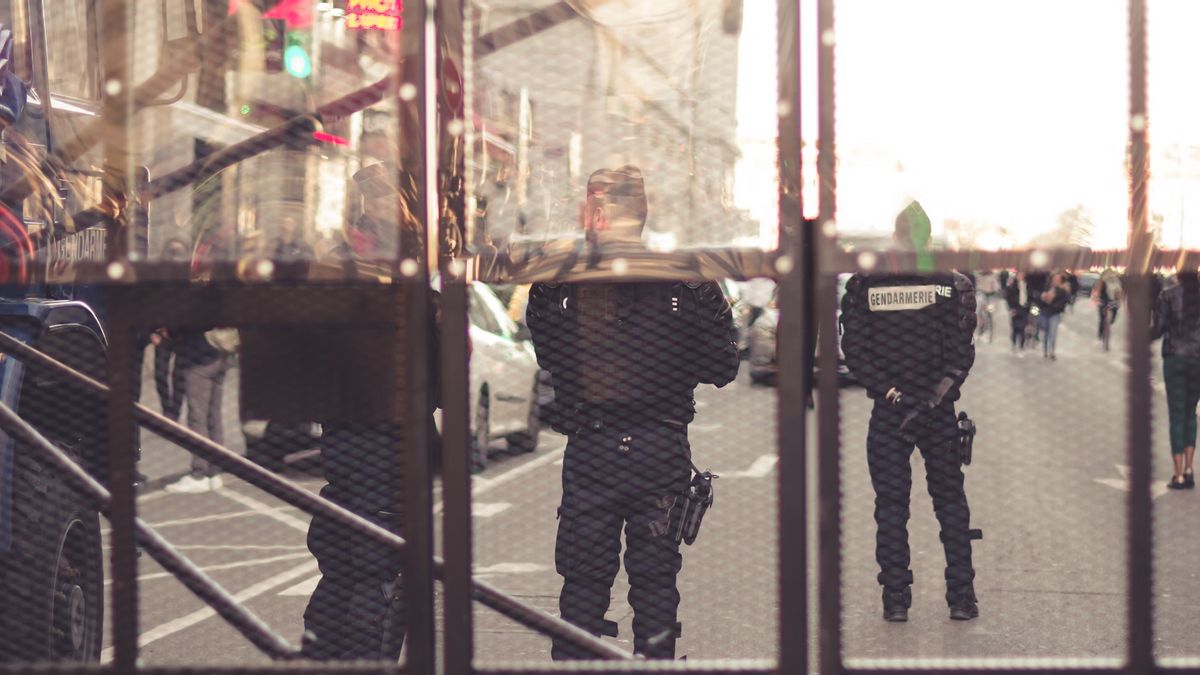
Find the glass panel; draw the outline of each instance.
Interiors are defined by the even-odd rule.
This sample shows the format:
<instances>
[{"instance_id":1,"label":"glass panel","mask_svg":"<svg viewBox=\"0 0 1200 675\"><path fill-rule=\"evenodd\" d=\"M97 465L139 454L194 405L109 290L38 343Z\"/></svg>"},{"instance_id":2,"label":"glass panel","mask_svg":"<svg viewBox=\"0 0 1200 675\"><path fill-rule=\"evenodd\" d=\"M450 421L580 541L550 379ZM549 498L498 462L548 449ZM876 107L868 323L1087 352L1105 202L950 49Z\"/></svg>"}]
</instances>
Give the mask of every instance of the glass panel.
<instances>
[{"instance_id":1,"label":"glass panel","mask_svg":"<svg viewBox=\"0 0 1200 675\"><path fill-rule=\"evenodd\" d=\"M841 440L843 645L846 660L860 666L875 659L1004 658L1108 658L1114 667L1126 650L1127 499L1125 330L1129 324L1116 271L1104 273L1107 290L1088 293L1102 282L1085 270L1052 273L977 270L970 274L844 276L839 289L844 369L839 369ZM969 466L963 464L957 415L968 414L976 429ZM954 613L972 611L964 599L970 580L980 616L963 624ZM907 629L884 622L890 610L913 625ZM982 540L970 541L969 530L981 529Z\"/></svg>"},{"instance_id":2,"label":"glass panel","mask_svg":"<svg viewBox=\"0 0 1200 675\"><path fill-rule=\"evenodd\" d=\"M1188 64L1194 62L1199 49L1186 29L1197 14L1197 8L1189 3L1176 0L1151 0L1148 4L1148 21L1149 59L1148 104L1153 112L1150 163L1153 170L1153 188L1150 192L1150 222L1160 246L1170 249L1200 248L1200 228L1196 220L1200 211L1200 191L1197 180L1200 175L1200 135L1191 121L1200 113L1200 98L1179 84L1187 79Z\"/></svg>"},{"instance_id":3,"label":"glass panel","mask_svg":"<svg viewBox=\"0 0 1200 675\"><path fill-rule=\"evenodd\" d=\"M772 3L744 3L738 0L607 3L586 1L563 4L516 2L468 3L468 24L478 40L468 56L466 91L471 121L467 129L468 247L481 256L482 279L541 278L597 269L609 271L614 258L618 275L652 276L699 268L713 276L746 269L761 251L775 249L778 236L777 179L776 10ZM610 181L597 171L635 168L647 208L630 218L631 229L623 242L612 242L612 231L598 239L584 235L585 224L594 222L598 186ZM743 249L748 257L698 255L701 248ZM574 272L570 259L586 249Z\"/></svg>"},{"instance_id":4,"label":"glass panel","mask_svg":"<svg viewBox=\"0 0 1200 675\"><path fill-rule=\"evenodd\" d=\"M1120 248L1126 244L1128 200L1126 153L1128 118L1127 7L1120 3L1101 6L1082 0L1047 3L1025 0L987 8L946 0L887 3L842 0L836 3L838 237L844 249L893 249L892 229L897 212L914 198L924 205L932 231L926 237L934 248L1004 249L1030 247ZM1089 22L1086 31L1078 28L1083 17Z\"/></svg>"},{"instance_id":5,"label":"glass panel","mask_svg":"<svg viewBox=\"0 0 1200 675\"><path fill-rule=\"evenodd\" d=\"M1193 330L1188 315L1196 303L1185 287L1175 287L1183 279L1176 272L1195 272L1197 258L1181 256L1167 262L1152 290L1153 296L1166 289L1153 305L1163 332L1162 344L1152 347L1153 475L1155 550L1155 654L1165 662L1195 664L1199 652L1187 637L1194 620L1187 609L1196 605L1197 593L1180 561L1197 553L1197 546L1185 532L1181 498L1190 490L1171 490L1178 460L1183 471L1188 469L1188 448L1193 446L1194 408L1188 409L1188 387L1196 378L1190 373L1186 337ZM1150 224L1158 245L1168 249L1200 249L1200 231L1195 221L1200 199L1195 180L1200 168L1200 138L1188 122L1200 108L1200 99L1178 84L1186 79L1186 65L1196 57L1196 47L1185 31L1187 23L1196 17L1196 8L1187 3L1165 0L1148 2L1149 76L1148 104L1152 112L1150 158L1153 180L1150 196Z\"/></svg>"},{"instance_id":6,"label":"glass panel","mask_svg":"<svg viewBox=\"0 0 1200 675\"><path fill-rule=\"evenodd\" d=\"M589 283L495 287L473 282L488 304L504 302L528 327L532 341L472 331L470 412L473 423L475 574L543 610L581 624L621 649L657 658L686 655L689 660L755 658L776 657L777 532L775 342L774 281L758 278L745 284L728 280L693 289L682 283ZM552 655L584 657L477 604L475 665L548 662ZM675 543L675 528L684 523L682 497L694 475L688 456L699 471L713 470L715 498L692 545ZM729 315L714 311L729 301ZM682 625L682 637L675 639L675 621ZM740 364L734 350L749 355Z\"/></svg>"},{"instance_id":7,"label":"glass panel","mask_svg":"<svg viewBox=\"0 0 1200 675\"><path fill-rule=\"evenodd\" d=\"M51 0L43 5L47 17L54 17L46 23L51 27L47 32L46 39L49 92L86 100L98 100L99 96L96 39L96 0Z\"/></svg>"},{"instance_id":8,"label":"glass panel","mask_svg":"<svg viewBox=\"0 0 1200 675\"><path fill-rule=\"evenodd\" d=\"M132 260L189 260L193 266L177 270L175 276L199 281L232 276L247 281L313 279L392 279L397 268L423 264L426 251L424 226L415 211L422 184L419 145L400 138L418 139L417 88L419 28L403 29L402 2L360 3L349 8L331 3L261 2L199 3L165 0L130 3L129 26L101 26L91 0L57 0L46 3L46 56L51 67L48 88L56 108L47 128L40 122L20 125L6 137L7 147L30 155L4 182L24 174L36 192L24 226L47 245L99 224L116 211L131 215L129 251ZM99 123L100 44L119 46L127 43L131 67L129 93L136 106L130 119ZM122 205L98 203L98 186L117 170L105 161L104 130L125 132L130 150ZM70 152L60 171L46 172L40 165L46 148Z\"/></svg>"}]
</instances>

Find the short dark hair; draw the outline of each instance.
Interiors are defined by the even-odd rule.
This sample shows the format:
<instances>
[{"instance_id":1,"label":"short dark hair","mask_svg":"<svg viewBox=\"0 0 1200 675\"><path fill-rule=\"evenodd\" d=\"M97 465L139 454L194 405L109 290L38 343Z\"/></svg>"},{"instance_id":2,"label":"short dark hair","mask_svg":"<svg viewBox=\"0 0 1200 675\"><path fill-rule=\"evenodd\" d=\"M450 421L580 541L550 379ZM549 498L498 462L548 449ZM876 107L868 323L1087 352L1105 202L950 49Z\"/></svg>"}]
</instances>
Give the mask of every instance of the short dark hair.
<instances>
[{"instance_id":1,"label":"short dark hair","mask_svg":"<svg viewBox=\"0 0 1200 675\"><path fill-rule=\"evenodd\" d=\"M588 196L598 205L604 207L607 215L628 217L636 220L640 224L644 224L648 213L648 209L642 173L635 165L625 165L615 169L603 169L593 172L589 177L587 185Z\"/></svg>"}]
</instances>

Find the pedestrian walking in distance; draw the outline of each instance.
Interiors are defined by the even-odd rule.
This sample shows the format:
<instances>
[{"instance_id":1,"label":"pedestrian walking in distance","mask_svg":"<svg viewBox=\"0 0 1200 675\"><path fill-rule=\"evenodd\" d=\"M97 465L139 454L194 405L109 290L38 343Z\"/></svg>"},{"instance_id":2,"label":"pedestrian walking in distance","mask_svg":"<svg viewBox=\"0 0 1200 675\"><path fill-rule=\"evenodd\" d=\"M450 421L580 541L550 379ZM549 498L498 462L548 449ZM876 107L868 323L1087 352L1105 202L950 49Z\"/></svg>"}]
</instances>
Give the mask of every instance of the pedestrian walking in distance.
<instances>
[{"instance_id":1,"label":"pedestrian walking in distance","mask_svg":"<svg viewBox=\"0 0 1200 675\"><path fill-rule=\"evenodd\" d=\"M1171 450L1174 472L1168 487L1172 489L1193 489L1195 485L1193 466L1197 433L1197 407L1200 403L1200 275L1194 267L1186 270L1182 265L1177 275L1180 284L1163 292L1158 296L1151 338L1163 340L1162 348L1164 379L1167 394Z\"/></svg>"},{"instance_id":2,"label":"pedestrian walking in distance","mask_svg":"<svg viewBox=\"0 0 1200 675\"><path fill-rule=\"evenodd\" d=\"M645 283L537 283L531 287L526 317L540 366L550 371L556 395L546 414L553 428L567 436L555 557L557 572L564 578L559 603L562 618L595 635L616 636L617 624L606 619L611 589L620 566L622 528L626 539L624 562L630 585L628 599L633 611L633 650L646 658L672 659L681 628L676 619L680 595L675 581L682 565L679 528L691 481L692 462L686 427L695 415L694 390L700 382L723 386L736 377L738 360L730 306L716 282L690 283L669 281ZM627 252L639 247L648 206L639 169L628 166L594 173L588 180L584 216L588 244L601 259L607 249ZM588 653L556 640L551 648L554 660L588 658Z\"/></svg>"},{"instance_id":3,"label":"pedestrian walking in distance","mask_svg":"<svg viewBox=\"0 0 1200 675\"><path fill-rule=\"evenodd\" d=\"M1030 313L1030 301L1028 288L1023 271L1019 271L1008 279L1005 289L1005 297L1009 310L1011 332L1010 337L1013 352L1022 357L1026 342L1026 331Z\"/></svg>"},{"instance_id":4,"label":"pedestrian walking in distance","mask_svg":"<svg viewBox=\"0 0 1200 675\"><path fill-rule=\"evenodd\" d=\"M1062 273L1056 273L1051 276L1048 287L1041 293L1041 311L1038 318L1042 326L1043 357L1052 360L1056 360L1056 347L1057 333L1063 314L1067 307L1070 297L1070 289Z\"/></svg>"},{"instance_id":5,"label":"pedestrian walking in distance","mask_svg":"<svg viewBox=\"0 0 1200 675\"><path fill-rule=\"evenodd\" d=\"M912 479L910 461L914 445L921 451L946 558L946 597L952 619L965 620L978 616L970 540L981 535L970 529L955 404L975 359L973 336L977 321L975 292L967 276L952 272L925 274L855 275L849 280L842 304L843 346L847 364L874 402L867 438L867 454L870 477L875 492L876 550L885 621L907 621L913 580L907 530ZM894 235L898 246L920 252L927 247L930 235L929 217L915 200L896 217Z\"/></svg>"}]
</instances>

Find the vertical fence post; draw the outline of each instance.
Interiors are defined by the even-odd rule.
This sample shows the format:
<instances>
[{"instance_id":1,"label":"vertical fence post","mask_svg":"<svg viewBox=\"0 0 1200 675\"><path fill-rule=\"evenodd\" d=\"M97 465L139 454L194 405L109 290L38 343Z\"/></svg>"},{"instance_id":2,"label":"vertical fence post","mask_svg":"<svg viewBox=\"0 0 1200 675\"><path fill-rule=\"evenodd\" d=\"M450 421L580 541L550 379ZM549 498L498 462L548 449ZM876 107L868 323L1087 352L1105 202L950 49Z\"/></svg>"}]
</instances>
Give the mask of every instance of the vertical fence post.
<instances>
[{"instance_id":1,"label":"vertical fence post","mask_svg":"<svg viewBox=\"0 0 1200 675\"><path fill-rule=\"evenodd\" d=\"M404 48L398 68L403 88L415 87L415 98L400 97L401 119L416 123L409 127L402 124L398 152L402 165L420 177L418 199L413 211L422 221L427 249L414 260L397 251L401 276L398 313L403 319L396 336L404 346L403 366L405 401L402 416L404 447L403 491L406 517L404 535L407 541L404 570L404 595L407 629L406 642L407 666L411 673L434 673L435 653L434 578L433 562L434 542L432 509L431 430L427 424L430 408L431 363L431 302L430 273L435 269L438 238L436 168L436 128L436 114L430 113L436 79L430 76L432 52L432 2L415 2L405 6Z\"/></svg>"},{"instance_id":2,"label":"vertical fence post","mask_svg":"<svg viewBox=\"0 0 1200 675\"><path fill-rule=\"evenodd\" d=\"M107 403L109 449L108 462L111 498L109 520L112 532L110 574L113 581L111 588L112 611L113 661L115 672L131 672L136 668L138 627L137 568L134 522L136 516L135 461L138 450L133 412L134 377L141 374L136 367L134 327L129 320L129 288L113 285L109 290L108 380L110 391Z\"/></svg>"},{"instance_id":3,"label":"vertical fence post","mask_svg":"<svg viewBox=\"0 0 1200 675\"><path fill-rule=\"evenodd\" d=\"M107 403L109 448L108 465L112 502L109 517L112 530L111 557L113 640L113 666L116 672L136 671L138 645L137 558L134 529L136 513L135 465L138 446L132 407L136 373L134 326L129 320L130 315L127 288L121 284L108 287L109 338L108 377L111 392ZM131 55L131 7L126 0L103 0L100 5L99 26L103 80L100 84L103 106L105 175L102 188L110 203L121 204L129 192L130 133L132 108ZM128 268L127 247L128 232L114 216L109 219L106 235L107 259L115 273Z\"/></svg>"},{"instance_id":4,"label":"vertical fence post","mask_svg":"<svg viewBox=\"0 0 1200 675\"><path fill-rule=\"evenodd\" d=\"M473 654L473 633L471 579L472 557L471 489L469 440L470 436L467 340L467 282L461 278L442 277L447 280L443 285L441 302L442 328L441 388L442 406L443 535L444 569L443 587L445 608L444 635L444 670L447 675L466 675L470 673Z\"/></svg>"},{"instance_id":5,"label":"vertical fence post","mask_svg":"<svg viewBox=\"0 0 1200 675\"><path fill-rule=\"evenodd\" d=\"M1129 114L1130 224L1127 296L1130 316L1128 347L1130 365L1127 396L1128 412L1128 457L1130 468L1128 566L1128 666L1131 673L1151 672L1153 668L1153 521L1151 489L1151 406L1149 325L1150 321L1148 274L1153 272L1150 262L1153 243L1148 230L1148 153L1146 0L1129 0L1129 29L1130 109Z\"/></svg>"},{"instance_id":6,"label":"vertical fence post","mask_svg":"<svg viewBox=\"0 0 1200 675\"><path fill-rule=\"evenodd\" d=\"M470 675L474 653L472 580L473 538L471 515L471 456L469 450L471 423L469 416L468 281L464 260L451 257L463 251L450 251L450 257L441 261L442 278L440 366L441 370L443 513L442 523L444 619L443 626L443 672L447 675ZM465 71L464 46L472 37L464 34L464 6L461 0L445 0L438 4L434 19L437 26L439 78L436 85L445 107L437 125L440 141L446 145L438 148L438 178L447 193L462 189L455 182L464 175L467 131L471 113L453 108L451 101L462 101L462 81L454 79L453 74ZM442 194L452 210L455 223L447 225L461 227L466 223L462 194ZM462 131L456 134L450 133L450 123L462 124ZM443 242L451 243L451 232L442 233ZM462 245L461 229L456 240Z\"/></svg>"},{"instance_id":7,"label":"vertical fence post","mask_svg":"<svg viewBox=\"0 0 1200 675\"><path fill-rule=\"evenodd\" d=\"M780 309L780 335L793 336L787 344L804 348L779 350L777 425L779 464L778 476L779 616L779 667L781 672L806 672L809 654L808 626L807 567L808 548L807 471L808 398L812 390L812 359L808 336L813 328L811 230L804 222L801 189L800 17L798 0L779 0L777 18L779 121L779 245L781 256L777 265Z\"/></svg>"},{"instance_id":8,"label":"vertical fence post","mask_svg":"<svg viewBox=\"0 0 1200 675\"><path fill-rule=\"evenodd\" d=\"M837 376L838 341L836 320L837 284L836 270L818 272L816 298L821 376L818 386L818 449L819 625L819 672L841 672L840 468L839 407ZM819 226L823 231L827 223L835 223L836 214L835 71L834 0L818 0L818 130ZM827 235L816 240L829 246L834 237ZM832 256L819 256L824 261Z\"/></svg>"}]
</instances>

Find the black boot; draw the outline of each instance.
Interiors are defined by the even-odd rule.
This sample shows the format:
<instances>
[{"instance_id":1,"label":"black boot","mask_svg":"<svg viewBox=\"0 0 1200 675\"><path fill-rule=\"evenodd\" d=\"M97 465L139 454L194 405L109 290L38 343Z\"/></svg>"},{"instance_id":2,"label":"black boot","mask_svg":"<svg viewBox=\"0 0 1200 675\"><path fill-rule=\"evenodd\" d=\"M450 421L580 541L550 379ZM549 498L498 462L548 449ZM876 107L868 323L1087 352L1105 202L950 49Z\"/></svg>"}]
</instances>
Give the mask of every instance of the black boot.
<instances>
[{"instance_id":1,"label":"black boot","mask_svg":"<svg viewBox=\"0 0 1200 675\"><path fill-rule=\"evenodd\" d=\"M885 621L892 622L906 622L908 619L908 610L911 605L911 587L906 587L901 590L890 590L885 588L882 595L883 603L883 617Z\"/></svg>"},{"instance_id":2,"label":"black boot","mask_svg":"<svg viewBox=\"0 0 1200 675\"><path fill-rule=\"evenodd\" d=\"M950 610L950 619L964 621L979 617L979 611L977 601L972 584L969 583L956 589L947 590L947 600Z\"/></svg>"}]
</instances>

